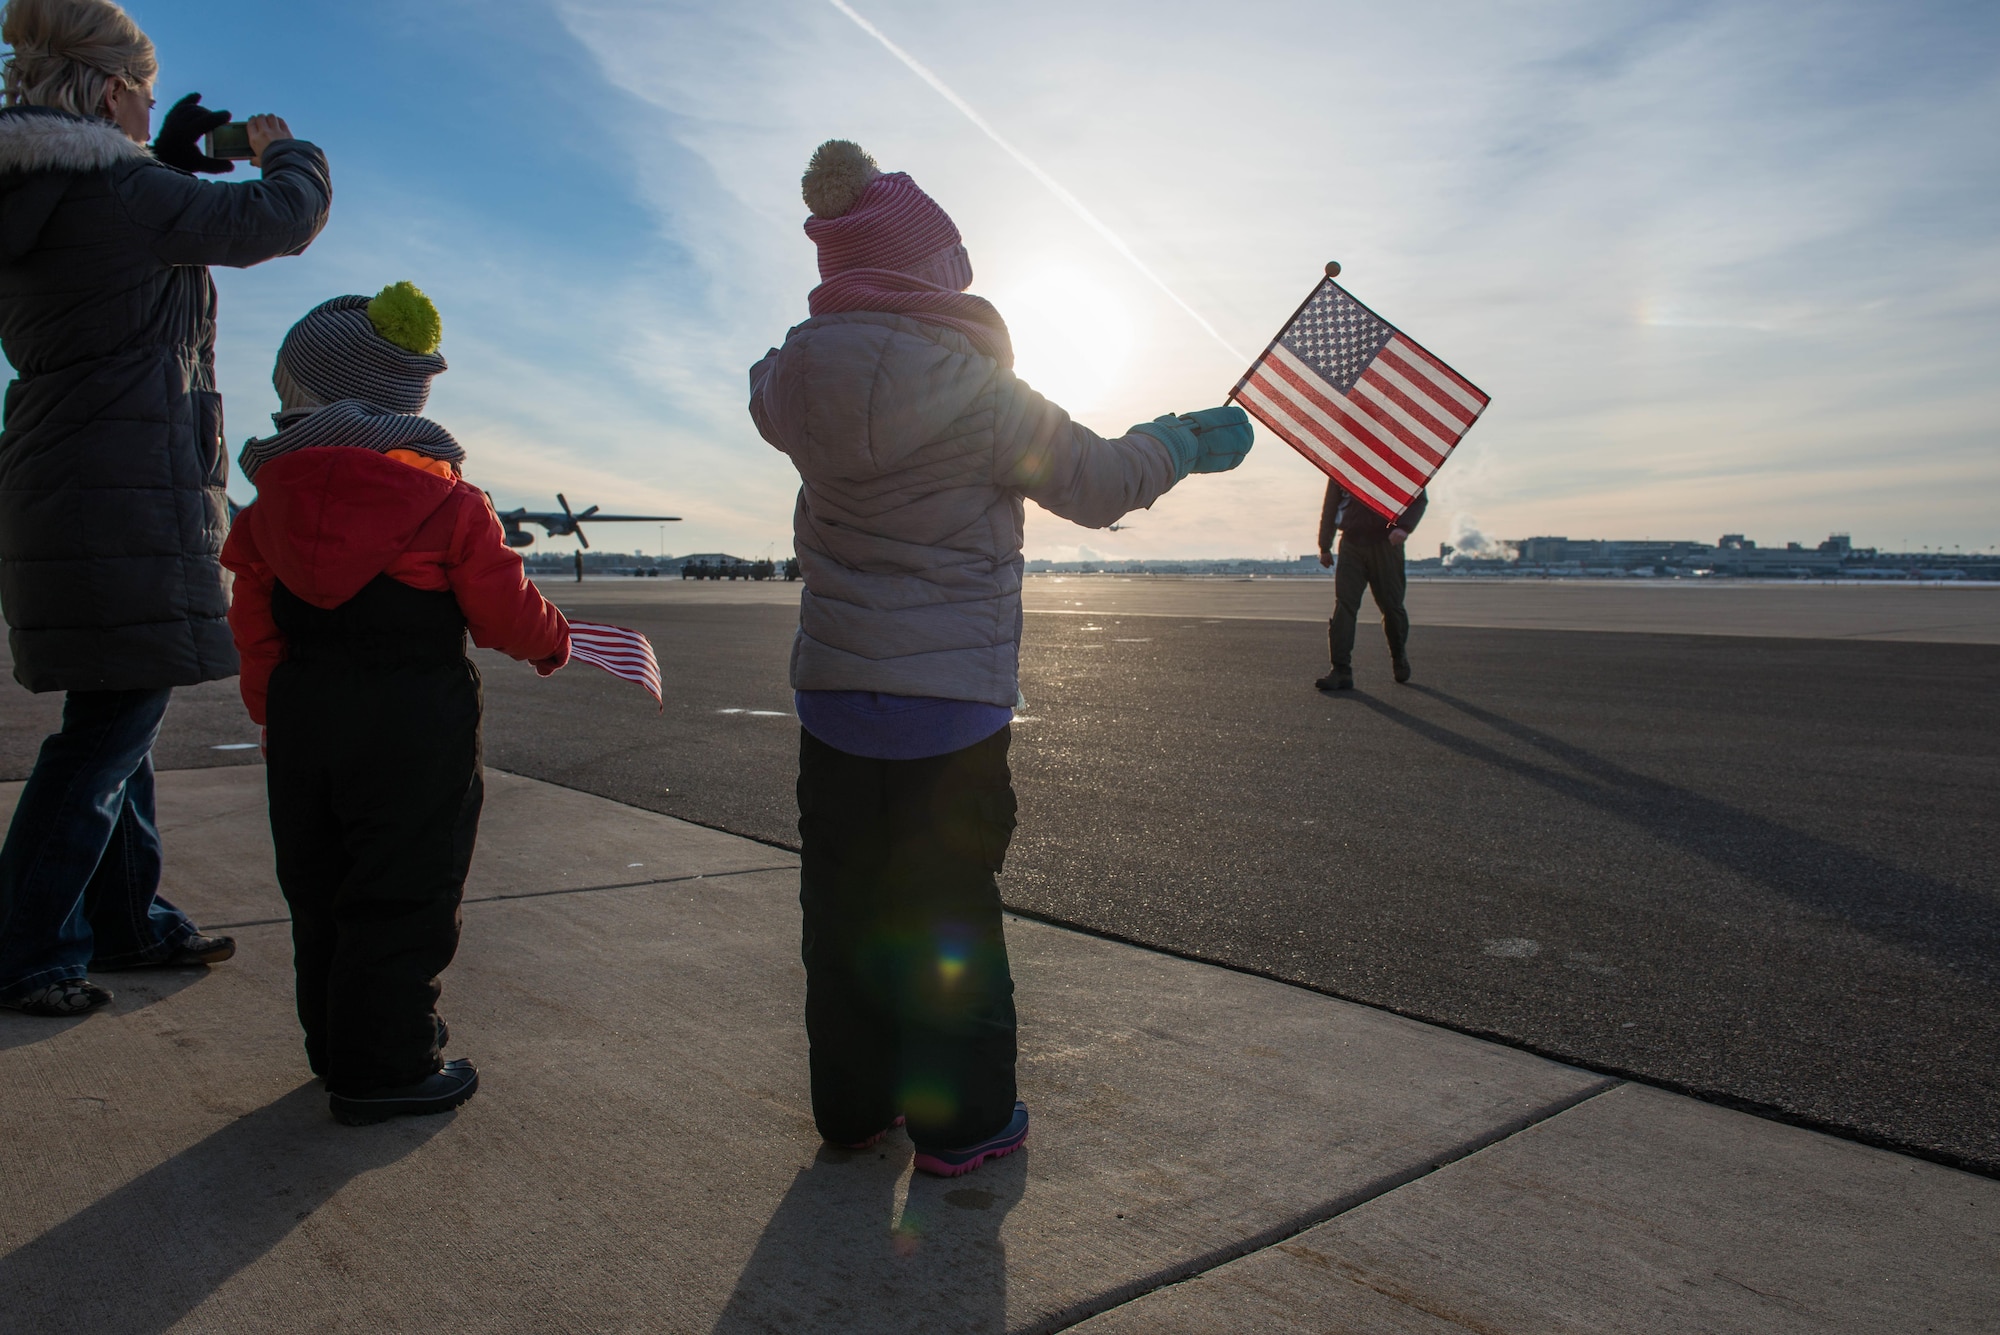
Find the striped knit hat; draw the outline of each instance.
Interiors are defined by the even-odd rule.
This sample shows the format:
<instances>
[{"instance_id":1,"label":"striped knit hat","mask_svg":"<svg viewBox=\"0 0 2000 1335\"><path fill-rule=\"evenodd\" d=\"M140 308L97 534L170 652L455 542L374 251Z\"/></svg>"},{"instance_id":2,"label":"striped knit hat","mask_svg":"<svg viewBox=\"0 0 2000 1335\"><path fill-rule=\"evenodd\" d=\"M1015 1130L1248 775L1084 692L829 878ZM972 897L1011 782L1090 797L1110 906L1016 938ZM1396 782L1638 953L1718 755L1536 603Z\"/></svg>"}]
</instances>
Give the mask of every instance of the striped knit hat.
<instances>
[{"instance_id":1,"label":"striped knit hat","mask_svg":"<svg viewBox=\"0 0 2000 1335\"><path fill-rule=\"evenodd\" d=\"M950 217L905 173L882 174L869 154L849 141L831 140L817 148L802 179L802 194L813 215L803 228L817 247L821 280L855 269L883 269L903 272L958 292L969 286L973 276L960 233Z\"/></svg>"},{"instance_id":2,"label":"striped knit hat","mask_svg":"<svg viewBox=\"0 0 2000 1335\"><path fill-rule=\"evenodd\" d=\"M259 471L273 459L298 450L326 446L358 447L380 453L403 450L461 467L467 454L445 428L419 415L427 401L431 378L447 368L438 351L442 325L433 302L409 281L390 284L374 297L342 296L320 304L293 326L280 348L272 378L284 408L275 416L277 434L247 441L237 461L246 478L254 482Z\"/></svg>"},{"instance_id":3,"label":"striped knit hat","mask_svg":"<svg viewBox=\"0 0 2000 1335\"><path fill-rule=\"evenodd\" d=\"M281 345L273 378L287 407L324 405L355 399L387 412L419 414L427 403L431 378L447 369L446 360L437 354L440 329L435 307L410 283L391 284L374 298L355 295L336 297L317 306L293 326ZM317 404L297 404L292 401L300 389Z\"/></svg>"}]
</instances>

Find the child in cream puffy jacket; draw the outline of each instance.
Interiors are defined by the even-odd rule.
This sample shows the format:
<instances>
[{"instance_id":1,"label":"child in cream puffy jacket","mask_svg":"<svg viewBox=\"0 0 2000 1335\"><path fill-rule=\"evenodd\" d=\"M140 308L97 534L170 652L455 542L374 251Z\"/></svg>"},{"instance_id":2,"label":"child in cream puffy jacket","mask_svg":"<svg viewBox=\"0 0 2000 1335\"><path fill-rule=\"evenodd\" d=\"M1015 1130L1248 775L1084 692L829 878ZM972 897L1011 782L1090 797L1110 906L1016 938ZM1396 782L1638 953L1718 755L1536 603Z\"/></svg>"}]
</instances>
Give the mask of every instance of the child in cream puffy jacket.
<instances>
[{"instance_id":1,"label":"child in cream puffy jacket","mask_svg":"<svg viewBox=\"0 0 2000 1335\"><path fill-rule=\"evenodd\" d=\"M1230 406L1142 424L1116 440L1099 438L1014 376L1008 330L992 304L967 292L973 273L955 224L905 173L883 174L855 144L833 140L817 149L802 184L823 282L809 294L810 317L751 370L751 414L764 438L791 458L801 476L794 535L805 586L790 672L802 726L799 792L808 1030L815 1121L828 1142L861 1148L906 1121L920 1170L951 1177L1021 1146L1029 1114L1017 1097L1015 1015L997 882L1017 811L1006 757L1018 684L1024 503L1029 500L1089 528L1151 504L1190 472L1226 472L1247 454L1253 435L1243 411Z\"/></svg>"}]
</instances>

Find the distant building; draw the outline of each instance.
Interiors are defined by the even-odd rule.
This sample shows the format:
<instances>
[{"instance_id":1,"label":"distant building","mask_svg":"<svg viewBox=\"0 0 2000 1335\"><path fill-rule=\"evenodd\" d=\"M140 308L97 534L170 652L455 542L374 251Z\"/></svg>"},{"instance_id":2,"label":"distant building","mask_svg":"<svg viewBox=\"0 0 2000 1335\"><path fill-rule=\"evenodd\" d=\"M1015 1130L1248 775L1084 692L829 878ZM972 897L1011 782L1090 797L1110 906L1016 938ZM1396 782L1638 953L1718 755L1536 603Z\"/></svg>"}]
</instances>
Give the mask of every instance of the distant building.
<instances>
[{"instance_id":1,"label":"distant building","mask_svg":"<svg viewBox=\"0 0 2000 1335\"><path fill-rule=\"evenodd\" d=\"M1687 540L1577 540L1559 536L1531 537L1510 542L1516 554L1511 570L1520 574L1611 574L1698 575L1775 578L1845 578L2000 579L2000 554L1891 553L1854 546L1850 534L1835 533L1812 547L1789 541L1782 547L1761 547L1742 533L1723 534L1713 545ZM1466 565L1463 555L1446 560L1447 567L1456 571Z\"/></svg>"},{"instance_id":2,"label":"distant building","mask_svg":"<svg viewBox=\"0 0 2000 1335\"><path fill-rule=\"evenodd\" d=\"M1837 533L1810 547L1791 541L1780 547L1762 547L1742 534L1726 534L1713 543L1684 539L1574 539L1553 534L1497 543L1481 539L1475 551L1461 550L1448 541L1439 544L1437 557L1408 557L1409 572L1422 575L1522 577L1695 577L1974 580L2000 581L2000 553L1894 553L1855 547L1849 534ZM1026 561L1028 574L1196 575L1222 577L1327 577L1314 553L1291 560L1230 559Z\"/></svg>"}]
</instances>

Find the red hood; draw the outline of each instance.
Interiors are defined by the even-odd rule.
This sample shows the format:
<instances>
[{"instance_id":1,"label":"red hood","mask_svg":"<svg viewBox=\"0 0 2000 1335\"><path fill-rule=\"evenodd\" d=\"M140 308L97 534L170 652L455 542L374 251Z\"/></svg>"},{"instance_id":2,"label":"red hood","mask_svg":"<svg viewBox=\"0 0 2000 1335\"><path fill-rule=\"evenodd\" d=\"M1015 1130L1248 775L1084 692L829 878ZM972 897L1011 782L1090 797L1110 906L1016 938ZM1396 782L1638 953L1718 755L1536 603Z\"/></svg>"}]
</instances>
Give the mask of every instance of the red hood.
<instances>
[{"instance_id":1,"label":"red hood","mask_svg":"<svg viewBox=\"0 0 2000 1335\"><path fill-rule=\"evenodd\" d=\"M410 546L419 529L452 495L460 483L440 478L361 447L330 446L301 449L269 461L257 473L258 499L238 519L250 522L257 549L276 576L295 596L326 610L347 602Z\"/></svg>"}]
</instances>

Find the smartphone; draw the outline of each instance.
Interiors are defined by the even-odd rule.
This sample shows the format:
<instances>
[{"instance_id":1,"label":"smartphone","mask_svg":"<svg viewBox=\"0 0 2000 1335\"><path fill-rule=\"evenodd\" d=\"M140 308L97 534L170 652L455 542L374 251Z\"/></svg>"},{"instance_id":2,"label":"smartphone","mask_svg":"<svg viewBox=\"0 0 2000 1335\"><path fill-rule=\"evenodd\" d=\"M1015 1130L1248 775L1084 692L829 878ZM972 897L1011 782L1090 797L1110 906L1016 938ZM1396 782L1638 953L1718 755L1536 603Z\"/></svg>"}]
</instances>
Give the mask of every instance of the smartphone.
<instances>
[{"instance_id":1,"label":"smartphone","mask_svg":"<svg viewBox=\"0 0 2000 1335\"><path fill-rule=\"evenodd\" d=\"M246 122L231 122L219 127L205 136L205 151L209 157L226 160L248 160L253 156Z\"/></svg>"}]
</instances>

